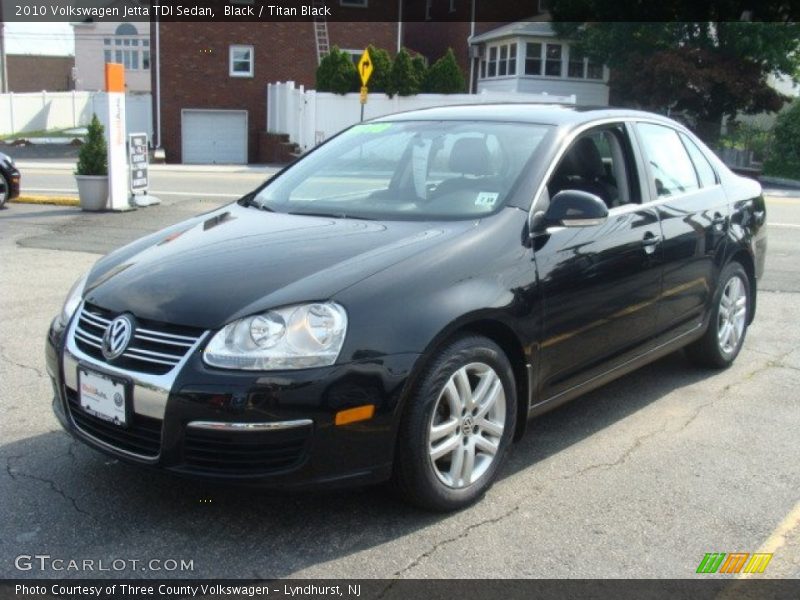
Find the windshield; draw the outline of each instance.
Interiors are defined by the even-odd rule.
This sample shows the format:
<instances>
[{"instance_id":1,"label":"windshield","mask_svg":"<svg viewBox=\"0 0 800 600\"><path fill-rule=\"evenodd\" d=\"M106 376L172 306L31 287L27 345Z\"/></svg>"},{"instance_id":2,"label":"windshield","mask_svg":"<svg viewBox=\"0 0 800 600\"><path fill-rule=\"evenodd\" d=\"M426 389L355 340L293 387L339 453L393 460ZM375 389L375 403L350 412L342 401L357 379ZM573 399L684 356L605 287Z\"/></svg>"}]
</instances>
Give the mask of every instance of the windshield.
<instances>
[{"instance_id":1,"label":"windshield","mask_svg":"<svg viewBox=\"0 0 800 600\"><path fill-rule=\"evenodd\" d=\"M550 126L517 123L446 121L398 121L358 124L344 132L269 182L251 201L259 207L278 212L372 219L455 219L479 217L496 211L505 203L521 173L546 134L551 130Z\"/></svg>"}]
</instances>

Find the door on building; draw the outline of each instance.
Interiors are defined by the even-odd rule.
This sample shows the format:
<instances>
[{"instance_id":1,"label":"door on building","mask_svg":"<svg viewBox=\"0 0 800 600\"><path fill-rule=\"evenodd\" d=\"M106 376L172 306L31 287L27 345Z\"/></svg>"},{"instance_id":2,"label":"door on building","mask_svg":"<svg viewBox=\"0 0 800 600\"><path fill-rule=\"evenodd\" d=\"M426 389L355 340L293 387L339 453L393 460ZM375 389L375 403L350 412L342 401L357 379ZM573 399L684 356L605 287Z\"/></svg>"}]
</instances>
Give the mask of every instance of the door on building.
<instances>
[{"instance_id":1,"label":"door on building","mask_svg":"<svg viewBox=\"0 0 800 600\"><path fill-rule=\"evenodd\" d=\"M248 113L243 110L215 110L183 109L182 114L182 161L187 164L247 164L247 127Z\"/></svg>"}]
</instances>

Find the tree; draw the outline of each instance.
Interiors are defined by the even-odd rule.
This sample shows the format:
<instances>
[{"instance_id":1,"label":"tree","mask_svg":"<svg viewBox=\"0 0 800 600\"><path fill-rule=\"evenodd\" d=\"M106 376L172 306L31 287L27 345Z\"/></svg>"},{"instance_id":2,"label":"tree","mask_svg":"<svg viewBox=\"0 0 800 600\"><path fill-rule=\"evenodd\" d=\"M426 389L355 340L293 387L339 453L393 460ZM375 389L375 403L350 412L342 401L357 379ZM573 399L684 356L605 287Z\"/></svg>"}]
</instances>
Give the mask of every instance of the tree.
<instances>
[{"instance_id":1,"label":"tree","mask_svg":"<svg viewBox=\"0 0 800 600\"><path fill-rule=\"evenodd\" d=\"M711 22L599 22L588 24L558 22L553 25L560 36L573 40L575 49L607 64L611 70L611 103L667 113L683 113L707 143L714 145L718 139L723 116L735 117L737 113L752 114L779 110L787 99L767 84L769 74L795 74L800 48L800 26L795 23ZM552 15L555 21L569 19L570 7L579 0L554 0ZM596 7L602 17L603 8L598 0L583 0L581 5L585 10L587 2ZM615 16L615 21L635 21L636 14Z\"/></svg>"},{"instance_id":2,"label":"tree","mask_svg":"<svg viewBox=\"0 0 800 600\"><path fill-rule=\"evenodd\" d=\"M384 49L374 47L372 44L367 47L373 67L373 71L368 83L368 88L371 93L386 93L391 87L391 80L392 60L389 52Z\"/></svg>"},{"instance_id":3,"label":"tree","mask_svg":"<svg viewBox=\"0 0 800 600\"><path fill-rule=\"evenodd\" d=\"M316 72L316 90L324 92L333 92L341 95L359 90L360 82L357 71L350 54L340 51L337 46L333 46L330 51L321 61Z\"/></svg>"},{"instance_id":4,"label":"tree","mask_svg":"<svg viewBox=\"0 0 800 600\"><path fill-rule=\"evenodd\" d=\"M107 165L107 149L104 132L104 127L94 113L92 119L87 129L87 134L86 139L79 152L79 158L76 170L76 175L83 176L104 176L108 174Z\"/></svg>"},{"instance_id":5,"label":"tree","mask_svg":"<svg viewBox=\"0 0 800 600\"><path fill-rule=\"evenodd\" d=\"M419 93L420 89L420 84L413 66L411 57L407 50L404 48L399 51L394 60L391 72L391 87L388 93L392 95L396 94L402 96L407 96Z\"/></svg>"},{"instance_id":6,"label":"tree","mask_svg":"<svg viewBox=\"0 0 800 600\"><path fill-rule=\"evenodd\" d=\"M415 55L412 59L412 66L416 79L419 84L419 92L425 92L424 86L428 71L428 66L424 57L420 55Z\"/></svg>"},{"instance_id":7,"label":"tree","mask_svg":"<svg viewBox=\"0 0 800 600\"><path fill-rule=\"evenodd\" d=\"M440 93L444 94L463 93L466 86L464 77L459 67L454 54L452 48L448 48L446 54L437 60L428 70L423 85L423 91L430 93Z\"/></svg>"},{"instance_id":8,"label":"tree","mask_svg":"<svg viewBox=\"0 0 800 600\"><path fill-rule=\"evenodd\" d=\"M778 116L773 132L772 144L769 150L769 155L764 165L764 172L769 175L800 179L800 100L795 100L789 108Z\"/></svg>"}]
</instances>

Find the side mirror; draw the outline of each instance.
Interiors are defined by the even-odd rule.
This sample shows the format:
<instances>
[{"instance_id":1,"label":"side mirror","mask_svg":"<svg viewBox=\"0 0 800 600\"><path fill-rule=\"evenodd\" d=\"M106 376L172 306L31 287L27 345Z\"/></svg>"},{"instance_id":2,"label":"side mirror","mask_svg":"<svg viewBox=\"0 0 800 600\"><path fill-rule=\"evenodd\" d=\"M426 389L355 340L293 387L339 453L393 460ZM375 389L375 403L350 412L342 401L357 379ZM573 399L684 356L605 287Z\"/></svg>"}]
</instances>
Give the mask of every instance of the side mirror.
<instances>
[{"instance_id":1,"label":"side mirror","mask_svg":"<svg viewBox=\"0 0 800 600\"><path fill-rule=\"evenodd\" d=\"M544 215L544 225L559 225L567 227L583 227L600 225L608 218L608 208L601 198L593 194L578 190L563 190L555 195L551 200L548 208Z\"/></svg>"}]
</instances>

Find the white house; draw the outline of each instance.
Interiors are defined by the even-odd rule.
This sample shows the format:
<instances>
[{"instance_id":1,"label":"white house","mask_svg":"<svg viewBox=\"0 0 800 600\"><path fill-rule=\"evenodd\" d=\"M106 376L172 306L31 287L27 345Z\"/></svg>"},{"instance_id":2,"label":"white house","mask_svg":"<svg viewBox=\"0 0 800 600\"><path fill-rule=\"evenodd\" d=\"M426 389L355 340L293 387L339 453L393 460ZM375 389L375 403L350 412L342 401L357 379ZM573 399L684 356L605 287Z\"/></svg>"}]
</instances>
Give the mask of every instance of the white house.
<instances>
[{"instance_id":1,"label":"white house","mask_svg":"<svg viewBox=\"0 0 800 600\"><path fill-rule=\"evenodd\" d=\"M75 42L75 89L88 91L103 90L105 86L104 77L104 64L109 61L124 64L127 92L151 92L151 56L149 23L89 22L73 23Z\"/></svg>"},{"instance_id":2,"label":"white house","mask_svg":"<svg viewBox=\"0 0 800 600\"><path fill-rule=\"evenodd\" d=\"M558 37L549 22L520 21L505 25L479 35L469 37L470 55L480 57L477 78L477 90L547 94L563 96L576 95L578 105L607 106L609 101L608 68L577 53L568 42Z\"/></svg>"}]
</instances>

